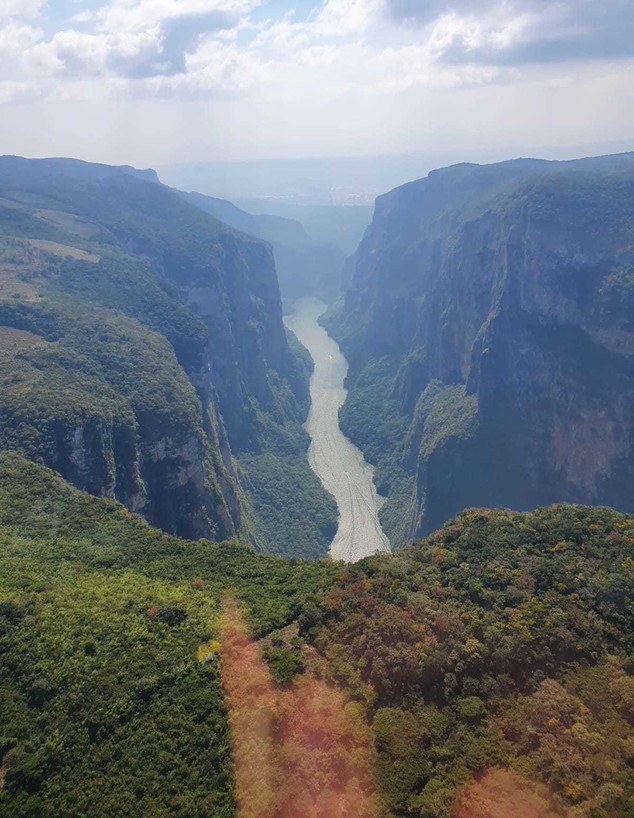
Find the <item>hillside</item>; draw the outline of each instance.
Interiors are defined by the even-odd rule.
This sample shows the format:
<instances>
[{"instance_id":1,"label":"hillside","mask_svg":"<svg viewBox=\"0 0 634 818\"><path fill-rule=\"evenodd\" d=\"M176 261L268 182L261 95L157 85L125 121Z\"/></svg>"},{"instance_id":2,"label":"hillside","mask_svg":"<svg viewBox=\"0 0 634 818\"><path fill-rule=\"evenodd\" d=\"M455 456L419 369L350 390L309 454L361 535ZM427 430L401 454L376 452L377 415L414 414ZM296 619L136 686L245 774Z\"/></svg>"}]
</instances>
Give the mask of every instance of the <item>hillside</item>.
<instances>
[{"instance_id":1,"label":"hillside","mask_svg":"<svg viewBox=\"0 0 634 818\"><path fill-rule=\"evenodd\" d=\"M234 544L194 543L164 535L115 502L79 493L54 474L12 456L0 456L0 697L3 706L0 724L0 815L24 818L38 815L77 816L211 816L232 816L231 764L217 663L197 661L197 651L218 633L218 599L223 590L231 587L249 607L251 625L259 635L281 627L296 617L303 603L332 581L337 567L323 563L299 563L256 554Z\"/></svg>"},{"instance_id":2,"label":"hillside","mask_svg":"<svg viewBox=\"0 0 634 818\"><path fill-rule=\"evenodd\" d=\"M508 506L520 510L558 501L605 504L630 512L634 493L634 337L631 317L634 262L634 154L567 162L519 160L486 166L463 164L440 170L378 198L372 224L357 252L344 307L327 323L350 362L349 398L340 415L343 430L375 465L378 489L388 497L380 517L391 542L401 544L431 531L461 509L470 506Z\"/></svg>"},{"instance_id":3,"label":"hillside","mask_svg":"<svg viewBox=\"0 0 634 818\"><path fill-rule=\"evenodd\" d=\"M58 470L64 477L91 493L113 497L168 531L187 536L243 537L263 549L317 555L325 552L335 523L334 504L307 465L307 439L301 427L308 410L307 361L294 345L291 350L282 322L281 302L270 245L237 232L185 202L148 172L61 160L28 160L0 157L0 330L3 334L0 448L11 448ZM285 513L271 520L271 509L285 505ZM292 475L292 497L282 476Z\"/></svg>"},{"instance_id":4,"label":"hillside","mask_svg":"<svg viewBox=\"0 0 634 818\"><path fill-rule=\"evenodd\" d=\"M521 795L522 818L563 815L591 818L628 818L634 805L632 728L634 685L631 677L634 520L604 508L557 506L526 514L481 510L466 511L429 538L393 556L370 559L351 567L329 562L306 562L256 554L230 543L189 542L159 532L115 502L80 493L51 472L13 455L0 456L0 697L4 708L0 727L0 812L10 818L46 815L121 818L128 816L233 816L232 763L217 655L225 674L229 659L222 650L243 650L224 627L221 645L220 598L229 590L242 602L249 626L281 687L276 687L250 647L251 675L231 680L266 708L261 696L278 697L284 704L272 752L292 761L299 775L322 776L330 757L310 748L334 746L341 764L361 764L353 750L360 737L342 733L342 725L324 718L345 695L347 719L361 718L373 737L372 769L378 806L367 815L422 818L473 818L477 804ZM311 690L318 691L321 710L311 712Z\"/></svg>"},{"instance_id":5,"label":"hillside","mask_svg":"<svg viewBox=\"0 0 634 818\"><path fill-rule=\"evenodd\" d=\"M284 299L292 300L300 297L315 296L327 302L334 300L341 291L341 276L346 257L343 251L333 243L325 240L317 241L308 234L300 222L293 218L264 214L252 215L228 201L193 192L188 193L178 192L182 198L235 229L270 242L273 249L281 294Z\"/></svg>"}]
</instances>

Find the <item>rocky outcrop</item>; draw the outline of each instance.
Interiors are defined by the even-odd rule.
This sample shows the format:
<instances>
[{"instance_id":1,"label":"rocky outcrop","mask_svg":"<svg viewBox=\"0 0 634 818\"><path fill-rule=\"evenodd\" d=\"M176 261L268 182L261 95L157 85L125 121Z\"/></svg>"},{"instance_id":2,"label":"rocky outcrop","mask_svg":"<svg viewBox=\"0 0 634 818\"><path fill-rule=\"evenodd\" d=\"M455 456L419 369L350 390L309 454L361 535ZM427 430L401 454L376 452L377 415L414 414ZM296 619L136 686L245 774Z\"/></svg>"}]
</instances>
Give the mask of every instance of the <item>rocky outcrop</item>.
<instances>
[{"instance_id":1,"label":"rocky outcrop","mask_svg":"<svg viewBox=\"0 0 634 818\"><path fill-rule=\"evenodd\" d=\"M119 500L131 511L142 513L151 523L168 531L175 531L193 538L212 535L223 538L235 535L240 524L240 510L235 487L227 475L226 465L208 462L213 446L196 430L190 430L184 439L166 436L151 442L145 430L118 420L110 424L101 419L92 418L69 429L61 422L57 422L58 434L50 464L70 482L89 493Z\"/></svg>"},{"instance_id":2,"label":"rocky outcrop","mask_svg":"<svg viewBox=\"0 0 634 818\"><path fill-rule=\"evenodd\" d=\"M634 155L565 163L548 163L523 160L490 166L463 165L441 170L378 199L372 226L358 250L353 281L341 314L330 322L350 361L350 397L341 415L344 428L377 464L377 480L389 498L383 510L388 535L400 542L430 531L464 507L482 505L521 508L557 501L605 504L631 511L634 494L634 300Z\"/></svg>"}]
</instances>

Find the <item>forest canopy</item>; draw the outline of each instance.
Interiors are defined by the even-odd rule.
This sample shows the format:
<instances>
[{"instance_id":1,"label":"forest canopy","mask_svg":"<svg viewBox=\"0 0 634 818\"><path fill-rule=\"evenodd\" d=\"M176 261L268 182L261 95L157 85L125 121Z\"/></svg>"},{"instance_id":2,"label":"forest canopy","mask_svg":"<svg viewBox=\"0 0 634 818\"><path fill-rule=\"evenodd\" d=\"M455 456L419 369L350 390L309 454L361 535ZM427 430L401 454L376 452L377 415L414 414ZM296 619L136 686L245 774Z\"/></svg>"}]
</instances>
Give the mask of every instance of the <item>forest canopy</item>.
<instances>
[{"instance_id":1,"label":"forest canopy","mask_svg":"<svg viewBox=\"0 0 634 818\"><path fill-rule=\"evenodd\" d=\"M432 536L392 556L367 559L354 565L259 555L233 543L189 542L157 531L113 501L95 498L73 489L52 472L11 454L0 458L0 692L3 713L0 742L4 783L0 793L0 813L12 818L43 815L123 817L134 811L145 816L227 816L234 815L233 767L219 668L221 598L229 590L236 594L250 630L280 689L296 686L299 698L312 678L345 696L372 732L374 784L382 815L447 818L460 808L471 781L490 770L478 786L504 788L509 781L494 770L507 770L527 787L527 803L552 804L560 813L591 818L630 818L634 804L633 680L634 520L605 508L553 506L525 514L477 509L464 512Z\"/></svg>"}]
</instances>

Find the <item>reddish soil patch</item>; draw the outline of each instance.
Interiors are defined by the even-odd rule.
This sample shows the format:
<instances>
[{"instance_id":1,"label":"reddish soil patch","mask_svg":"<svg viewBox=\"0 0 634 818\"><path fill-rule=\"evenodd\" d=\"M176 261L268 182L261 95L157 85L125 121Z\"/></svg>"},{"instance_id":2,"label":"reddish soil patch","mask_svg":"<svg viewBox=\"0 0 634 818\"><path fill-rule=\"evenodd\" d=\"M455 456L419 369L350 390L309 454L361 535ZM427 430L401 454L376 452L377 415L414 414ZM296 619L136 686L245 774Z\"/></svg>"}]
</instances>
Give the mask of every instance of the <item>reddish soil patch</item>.
<instances>
[{"instance_id":1,"label":"reddish soil patch","mask_svg":"<svg viewBox=\"0 0 634 818\"><path fill-rule=\"evenodd\" d=\"M308 674L301 675L288 687L281 689L276 685L261 655L259 644L251 640L235 600L228 596L222 606L220 659L224 694L228 712L238 817L244 818L379 818L372 777L374 750L370 728L365 722L360 708L347 700L340 689ZM292 639L297 629L290 626L274 636L283 643Z\"/></svg>"},{"instance_id":2,"label":"reddish soil patch","mask_svg":"<svg viewBox=\"0 0 634 818\"><path fill-rule=\"evenodd\" d=\"M560 805L548 790L522 778L510 770L494 768L464 787L459 793L452 811L452 818L564 818L569 818L569 812Z\"/></svg>"}]
</instances>

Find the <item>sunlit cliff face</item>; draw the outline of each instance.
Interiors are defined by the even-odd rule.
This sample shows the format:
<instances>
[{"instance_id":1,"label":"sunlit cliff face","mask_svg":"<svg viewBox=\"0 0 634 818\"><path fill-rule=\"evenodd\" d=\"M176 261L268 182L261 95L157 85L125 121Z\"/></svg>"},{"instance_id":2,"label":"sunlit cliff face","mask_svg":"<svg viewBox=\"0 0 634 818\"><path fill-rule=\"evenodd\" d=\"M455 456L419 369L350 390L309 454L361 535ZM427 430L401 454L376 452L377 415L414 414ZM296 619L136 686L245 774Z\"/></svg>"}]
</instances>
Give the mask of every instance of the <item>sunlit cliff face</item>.
<instances>
[{"instance_id":1,"label":"sunlit cliff face","mask_svg":"<svg viewBox=\"0 0 634 818\"><path fill-rule=\"evenodd\" d=\"M252 641L234 599L229 597L224 601L221 625L221 670L230 731L234 767L236 799L239 818L343 818L354 815L358 818L378 818L372 773L374 754L371 731L356 705L348 701L339 689L313 676L304 675L286 689L280 689L274 682L257 644Z\"/></svg>"}]
</instances>

